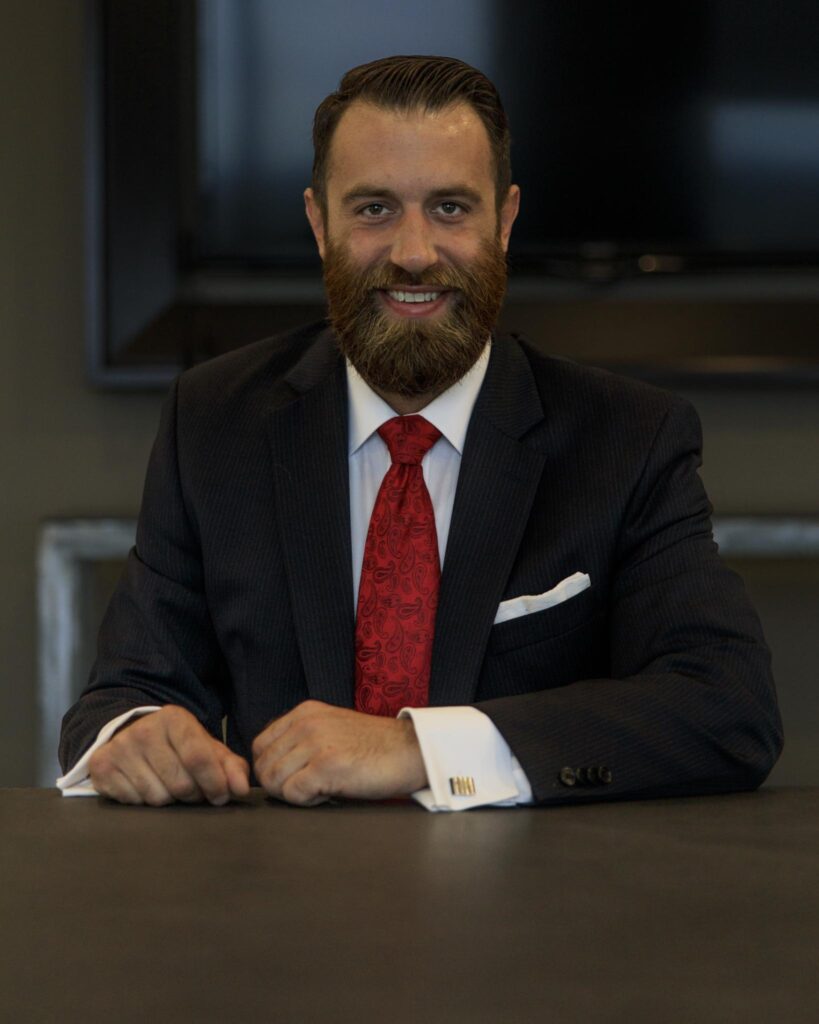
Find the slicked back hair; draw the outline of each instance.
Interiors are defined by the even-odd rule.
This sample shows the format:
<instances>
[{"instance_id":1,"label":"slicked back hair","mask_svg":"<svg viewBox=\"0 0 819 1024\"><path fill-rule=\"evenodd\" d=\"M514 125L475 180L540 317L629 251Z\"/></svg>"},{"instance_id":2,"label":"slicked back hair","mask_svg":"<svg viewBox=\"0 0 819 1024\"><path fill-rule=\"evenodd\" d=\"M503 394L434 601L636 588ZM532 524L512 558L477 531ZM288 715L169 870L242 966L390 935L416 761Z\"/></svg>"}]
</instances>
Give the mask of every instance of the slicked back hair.
<instances>
[{"instance_id":1,"label":"slicked back hair","mask_svg":"<svg viewBox=\"0 0 819 1024\"><path fill-rule=\"evenodd\" d=\"M391 56L353 68L342 77L338 90L325 98L316 110L313 125L314 157L312 175L312 187L326 216L326 187L329 153L334 132L344 111L356 100L366 101L382 108L405 113L417 110L432 113L464 101L476 111L487 131L495 170L496 206L499 210L511 185L510 138L508 124L498 91L493 84L482 72L457 59L439 56Z\"/></svg>"}]
</instances>

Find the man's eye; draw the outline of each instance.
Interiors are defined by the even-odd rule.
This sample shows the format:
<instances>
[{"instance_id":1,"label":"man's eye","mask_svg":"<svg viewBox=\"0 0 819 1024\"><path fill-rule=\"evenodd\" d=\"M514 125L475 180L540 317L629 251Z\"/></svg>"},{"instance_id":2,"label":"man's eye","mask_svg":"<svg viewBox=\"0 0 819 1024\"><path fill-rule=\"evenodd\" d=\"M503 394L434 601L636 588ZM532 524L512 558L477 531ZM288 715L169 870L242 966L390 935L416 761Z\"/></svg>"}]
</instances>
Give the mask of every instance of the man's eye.
<instances>
[{"instance_id":1,"label":"man's eye","mask_svg":"<svg viewBox=\"0 0 819 1024\"><path fill-rule=\"evenodd\" d=\"M379 218L383 212L387 209L385 205L380 203L371 203L364 207L360 212L371 219Z\"/></svg>"},{"instance_id":2,"label":"man's eye","mask_svg":"<svg viewBox=\"0 0 819 1024\"><path fill-rule=\"evenodd\" d=\"M452 217L464 211L464 209L461 204L454 201L444 201L439 204L439 209L448 217Z\"/></svg>"}]
</instances>

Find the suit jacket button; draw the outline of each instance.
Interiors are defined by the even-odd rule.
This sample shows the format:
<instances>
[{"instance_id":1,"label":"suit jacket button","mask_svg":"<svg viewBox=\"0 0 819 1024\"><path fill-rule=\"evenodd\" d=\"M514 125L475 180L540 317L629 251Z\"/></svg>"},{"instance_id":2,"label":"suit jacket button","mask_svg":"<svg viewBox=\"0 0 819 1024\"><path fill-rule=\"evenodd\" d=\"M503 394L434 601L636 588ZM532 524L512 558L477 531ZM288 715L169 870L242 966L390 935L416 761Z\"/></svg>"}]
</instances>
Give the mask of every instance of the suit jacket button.
<instances>
[{"instance_id":1,"label":"suit jacket button","mask_svg":"<svg viewBox=\"0 0 819 1024\"><path fill-rule=\"evenodd\" d=\"M598 769L598 777L600 782L604 784L610 784L612 781L612 774L610 769L605 766L600 766Z\"/></svg>"},{"instance_id":2,"label":"suit jacket button","mask_svg":"<svg viewBox=\"0 0 819 1024\"><path fill-rule=\"evenodd\" d=\"M590 785L596 785L599 780L598 768L595 766L587 766L585 772L584 781Z\"/></svg>"},{"instance_id":3,"label":"suit jacket button","mask_svg":"<svg viewBox=\"0 0 819 1024\"><path fill-rule=\"evenodd\" d=\"M559 779L562 784L570 787L575 785L577 781L577 776L573 768L569 767L563 767L559 774Z\"/></svg>"}]
</instances>

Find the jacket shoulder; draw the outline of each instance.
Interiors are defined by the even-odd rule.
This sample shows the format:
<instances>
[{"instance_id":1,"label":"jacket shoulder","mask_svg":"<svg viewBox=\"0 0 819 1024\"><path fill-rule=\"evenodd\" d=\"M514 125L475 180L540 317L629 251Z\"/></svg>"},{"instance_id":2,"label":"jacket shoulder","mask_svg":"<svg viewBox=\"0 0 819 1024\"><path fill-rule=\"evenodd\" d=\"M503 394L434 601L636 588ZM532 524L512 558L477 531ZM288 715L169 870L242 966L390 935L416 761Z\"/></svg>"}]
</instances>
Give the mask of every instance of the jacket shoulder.
<instances>
[{"instance_id":1,"label":"jacket shoulder","mask_svg":"<svg viewBox=\"0 0 819 1024\"><path fill-rule=\"evenodd\" d=\"M211 359L184 372L178 379L179 399L196 404L203 403L231 404L236 400L247 401L254 392L263 392L267 401L274 395L288 373L299 362L327 328L327 320L320 320L293 330L265 338ZM290 393L285 384L284 393Z\"/></svg>"},{"instance_id":2,"label":"jacket shoulder","mask_svg":"<svg viewBox=\"0 0 819 1024\"><path fill-rule=\"evenodd\" d=\"M567 358L550 355L540 346L519 335L513 335L514 340L519 344L528 361L545 410L557 410L587 419L606 420L637 417L643 423L661 421L672 411L697 419L696 413L688 400L660 387L597 367L578 363Z\"/></svg>"}]
</instances>

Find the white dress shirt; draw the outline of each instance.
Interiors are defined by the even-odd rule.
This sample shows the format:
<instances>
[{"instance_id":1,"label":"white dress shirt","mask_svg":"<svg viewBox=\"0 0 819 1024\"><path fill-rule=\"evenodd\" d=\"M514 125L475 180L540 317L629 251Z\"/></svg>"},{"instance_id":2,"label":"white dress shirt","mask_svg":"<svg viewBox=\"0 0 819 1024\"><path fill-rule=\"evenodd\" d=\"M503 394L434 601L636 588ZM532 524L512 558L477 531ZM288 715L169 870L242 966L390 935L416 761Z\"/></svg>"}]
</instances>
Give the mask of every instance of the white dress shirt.
<instances>
[{"instance_id":1,"label":"white dress shirt","mask_svg":"<svg viewBox=\"0 0 819 1024\"><path fill-rule=\"evenodd\" d=\"M427 810L461 810L488 804L504 806L532 802L531 787L522 769L492 721L475 707L403 708L398 717L412 717L430 785L412 795ZM369 387L353 367L347 363L352 574L356 606L364 547L371 514L380 485L391 463L388 449L376 430L397 413ZM460 463L469 420L488 366L490 344L465 376L420 412L443 436L423 458L422 469L434 510L440 562L443 568ZM65 796L96 794L86 769L90 755L132 716L153 711L155 707L141 707L117 717L100 731L94 743L72 769L56 783ZM471 779L463 796L452 792L451 779Z\"/></svg>"},{"instance_id":2,"label":"white dress shirt","mask_svg":"<svg viewBox=\"0 0 819 1024\"><path fill-rule=\"evenodd\" d=\"M473 706L401 710L399 717L412 717L430 785L412 796L429 810L459 810L487 804L511 805L532 802L530 783L499 732L489 718ZM391 464L388 447L376 430L397 413L368 386L348 361L349 456L352 565L356 606L365 541L372 510L382 481ZM490 348L488 343L469 373L419 412L443 435L424 457L421 466L434 509L440 564L443 569L460 464L469 421L487 369ZM450 778L467 777L474 780L475 794L459 796L451 793Z\"/></svg>"}]
</instances>

